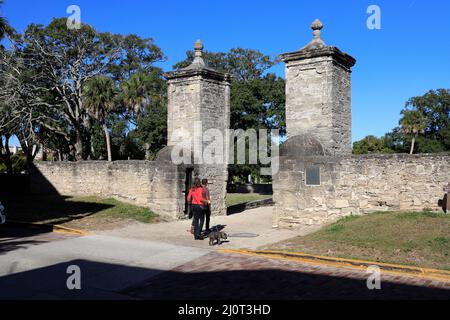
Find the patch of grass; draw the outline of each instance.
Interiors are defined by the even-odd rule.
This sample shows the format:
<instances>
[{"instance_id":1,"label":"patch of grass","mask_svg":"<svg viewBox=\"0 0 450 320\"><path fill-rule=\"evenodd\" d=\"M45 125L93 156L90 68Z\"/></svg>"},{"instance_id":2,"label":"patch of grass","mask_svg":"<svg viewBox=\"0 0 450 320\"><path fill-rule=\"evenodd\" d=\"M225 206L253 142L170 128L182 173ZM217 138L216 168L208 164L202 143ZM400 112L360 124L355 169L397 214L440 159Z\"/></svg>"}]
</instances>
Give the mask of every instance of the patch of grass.
<instances>
[{"instance_id":1,"label":"patch of grass","mask_svg":"<svg viewBox=\"0 0 450 320\"><path fill-rule=\"evenodd\" d=\"M307 236L294 238L281 243L272 245L270 249L306 252L313 254L352 258L390 263L395 263L446 269L450 268L450 215L434 212L384 212L358 216L352 216L338 220L336 223L326 226L320 230Z\"/></svg>"},{"instance_id":2,"label":"patch of grass","mask_svg":"<svg viewBox=\"0 0 450 320\"><path fill-rule=\"evenodd\" d=\"M258 200L260 200L272 198L272 195L251 194L251 193L246 194L234 193L228 193L226 199L226 206L229 207L234 205L248 202Z\"/></svg>"},{"instance_id":3,"label":"patch of grass","mask_svg":"<svg viewBox=\"0 0 450 320\"><path fill-rule=\"evenodd\" d=\"M432 249L439 252L440 251L446 251L450 250L450 238L448 237L435 237L428 241L431 248Z\"/></svg>"},{"instance_id":4,"label":"patch of grass","mask_svg":"<svg viewBox=\"0 0 450 320\"><path fill-rule=\"evenodd\" d=\"M0 200L5 204L8 219L39 223L56 224L87 230L106 229L111 229L133 220L146 223L150 223L158 221L158 215L147 208L125 203L112 198L106 199L94 196L69 196L47 195L28 195L17 197L11 197Z\"/></svg>"},{"instance_id":5,"label":"patch of grass","mask_svg":"<svg viewBox=\"0 0 450 320\"><path fill-rule=\"evenodd\" d=\"M153 212L147 208L134 205L122 202L117 200L113 198L102 199L97 197L83 197L78 199L78 201L86 201L84 202L103 204L109 207L96 213L101 216L105 216L121 218L126 219L131 219L146 223L152 222L158 215Z\"/></svg>"},{"instance_id":6,"label":"patch of grass","mask_svg":"<svg viewBox=\"0 0 450 320\"><path fill-rule=\"evenodd\" d=\"M337 233L342 232L345 228L343 224L336 224L328 227L327 228L325 231L325 232L334 234Z\"/></svg>"}]
</instances>

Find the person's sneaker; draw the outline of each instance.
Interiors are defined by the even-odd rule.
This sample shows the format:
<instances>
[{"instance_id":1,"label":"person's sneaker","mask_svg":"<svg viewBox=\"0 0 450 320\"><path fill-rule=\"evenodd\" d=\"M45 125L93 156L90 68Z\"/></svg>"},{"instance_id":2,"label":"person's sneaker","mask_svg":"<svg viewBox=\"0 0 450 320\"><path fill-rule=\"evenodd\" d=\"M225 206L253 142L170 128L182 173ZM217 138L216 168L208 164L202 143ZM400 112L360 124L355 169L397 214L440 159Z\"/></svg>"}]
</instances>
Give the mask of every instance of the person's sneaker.
<instances>
[{"instance_id":1,"label":"person's sneaker","mask_svg":"<svg viewBox=\"0 0 450 320\"><path fill-rule=\"evenodd\" d=\"M203 240L204 238L200 236L201 237L196 237L193 239L198 240Z\"/></svg>"}]
</instances>

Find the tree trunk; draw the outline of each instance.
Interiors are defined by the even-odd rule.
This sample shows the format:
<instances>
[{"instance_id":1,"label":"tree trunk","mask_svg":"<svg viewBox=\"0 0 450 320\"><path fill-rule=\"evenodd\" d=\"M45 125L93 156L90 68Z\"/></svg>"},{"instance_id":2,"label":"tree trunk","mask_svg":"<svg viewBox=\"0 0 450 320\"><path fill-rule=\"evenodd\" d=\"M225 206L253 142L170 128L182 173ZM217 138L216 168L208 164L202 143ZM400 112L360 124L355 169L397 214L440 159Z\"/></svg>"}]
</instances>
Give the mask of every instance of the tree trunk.
<instances>
[{"instance_id":1,"label":"tree trunk","mask_svg":"<svg viewBox=\"0 0 450 320\"><path fill-rule=\"evenodd\" d=\"M81 132L77 132L76 135L76 142L74 146L75 156L76 161L79 161L84 160L83 155L84 155L83 148L84 147L82 134Z\"/></svg>"},{"instance_id":2,"label":"tree trunk","mask_svg":"<svg viewBox=\"0 0 450 320\"><path fill-rule=\"evenodd\" d=\"M34 150L32 141L25 138L23 137L26 135L20 134L17 135L19 142L22 148L22 152L25 154L27 166L30 173L31 171L31 167L36 155L39 150L39 146L40 145L36 144L35 150Z\"/></svg>"},{"instance_id":3,"label":"tree trunk","mask_svg":"<svg viewBox=\"0 0 450 320\"><path fill-rule=\"evenodd\" d=\"M112 161L111 145L110 136L108 128L106 124L102 124L106 140L107 151L108 157L108 161Z\"/></svg>"},{"instance_id":4,"label":"tree trunk","mask_svg":"<svg viewBox=\"0 0 450 320\"><path fill-rule=\"evenodd\" d=\"M415 138L413 135L411 145L410 154L413 154L415 142Z\"/></svg>"},{"instance_id":5,"label":"tree trunk","mask_svg":"<svg viewBox=\"0 0 450 320\"><path fill-rule=\"evenodd\" d=\"M11 157L11 153L9 149L9 140L11 135L7 134L4 135L5 139L5 144L3 147L3 143L4 142L0 141L0 149L2 148L4 148L4 155L0 150L0 154L5 165L7 170L7 174L13 174L13 170ZM0 138L1 139L2 139L1 135Z\"/></svg>"}]
</instances>

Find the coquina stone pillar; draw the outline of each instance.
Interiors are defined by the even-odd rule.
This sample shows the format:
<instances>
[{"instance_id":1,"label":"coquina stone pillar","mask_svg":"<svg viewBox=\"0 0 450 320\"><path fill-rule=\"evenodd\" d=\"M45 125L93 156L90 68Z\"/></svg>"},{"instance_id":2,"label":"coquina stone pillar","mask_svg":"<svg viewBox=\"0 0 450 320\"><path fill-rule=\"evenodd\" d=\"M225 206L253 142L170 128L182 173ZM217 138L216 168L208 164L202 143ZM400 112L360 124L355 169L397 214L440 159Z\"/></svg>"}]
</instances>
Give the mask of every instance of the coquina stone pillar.
<instances>
[{"instance_id":1,"label":"coquina stone pillar","mask_svg":"<svg viewBox=\"0 0 450 320\"><path fill-rule=\"evenodd\" d=\"M352 149L351 124L351 67L357 62L354 58L335 47L326 45L320 36L323 25L319 20L315 20L311 25L314 37L310 43L298 51L282 54L281 58L286 64L285 68L286 76L286 123L288 137L305 134L309 134L319 140L328 152L333 155L350 154Z\"/></svg>"},{"instance_id":2,"label":"coquina stone pillar","mask_svg":"<svg viewBox=\"0 0 450 320\"><path fill-rule=\"evenodd\" d=\"M228 131L230 124L230 76L207 67L202 57L203 45L199 39L195 44L195 57L191 65L185 68L164 74L168 80L168 147L174 147L183 142L192 147L194 162L196 168L194 175L208 179L210 192L212 200L211 207L213 214L226 214L225 202L228 173Z\"/></svg>"}]
</instances>

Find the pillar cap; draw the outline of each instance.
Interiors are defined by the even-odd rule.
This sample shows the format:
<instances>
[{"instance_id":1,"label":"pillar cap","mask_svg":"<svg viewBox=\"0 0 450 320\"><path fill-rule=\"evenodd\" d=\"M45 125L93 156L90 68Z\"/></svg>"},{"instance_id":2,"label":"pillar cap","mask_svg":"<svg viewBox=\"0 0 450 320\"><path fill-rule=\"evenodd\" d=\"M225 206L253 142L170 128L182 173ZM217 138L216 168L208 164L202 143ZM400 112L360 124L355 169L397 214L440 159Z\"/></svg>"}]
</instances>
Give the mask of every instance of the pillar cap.
<instances>
[{"instance_id":1,"label":"pillar cap","mask_svg":"<svg viewBox=\"0 0 450 320\"><path fill-rule=\"evenodd\" d=\"M225 81L229 82L231 79L230 75L220 72L212 68L206 66L206 64L203 59L203 52L204 46L201 40L197 40L194 45L194 49L195 53L194 59L191 64L187 67L177 70L170 72L165 73L164 75L168 80L178 78L185 78L190 77L201 76L207 78L221 81Z\"/></svg>"},{"instance_id":2,"label":"pillar cap","mask_svg":"<svg viewBox=\"0 0 450 320\"><path fill-rule=\"evenodd\" d=\"M321 38L321 31L324 27L322 22L318 18L312 22L311 27L313 31L313 39L304 47L297 51L285 53L280 55L282 61L286 63L292 61L308 59L312 58L321 57L331 56L339 63L347 69L349 69L355 65L356 61L353 57L341 51L337 48L333 46L327 46Z\"/></svg>"},{"instance_id":3,"label":"pillar cap","mask_svg":"<svg viewBox=\"0 0 450 320\"><path fill-rule=\"evenodd\" d=\"M311 25L311 29L313 30L313 39L304 47L301 50L318 48L326 46L324 42L321 38L321 31L324 27L322 22L318 19L317 19L313 21Z\"/></svg>"}]
</instances>

